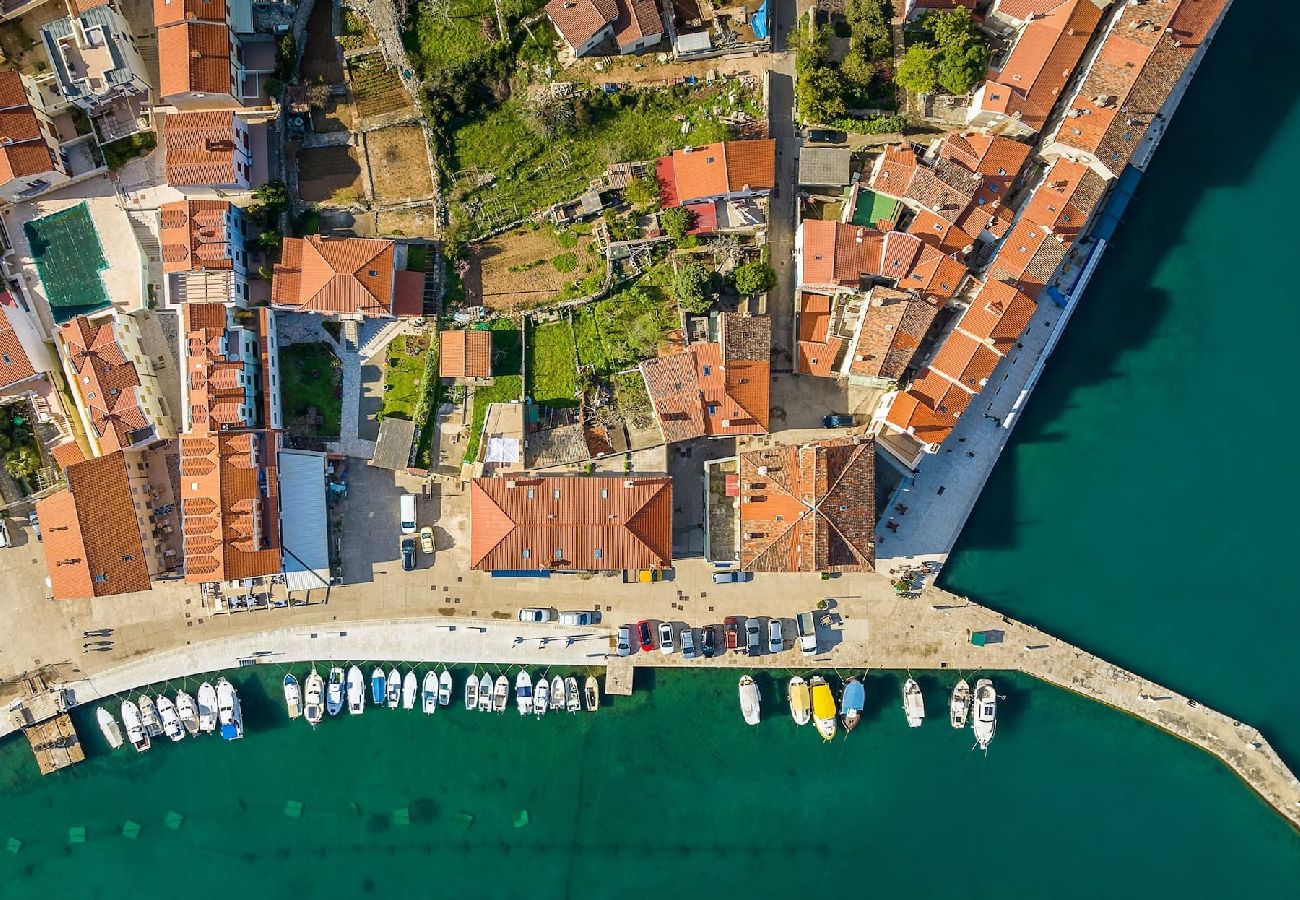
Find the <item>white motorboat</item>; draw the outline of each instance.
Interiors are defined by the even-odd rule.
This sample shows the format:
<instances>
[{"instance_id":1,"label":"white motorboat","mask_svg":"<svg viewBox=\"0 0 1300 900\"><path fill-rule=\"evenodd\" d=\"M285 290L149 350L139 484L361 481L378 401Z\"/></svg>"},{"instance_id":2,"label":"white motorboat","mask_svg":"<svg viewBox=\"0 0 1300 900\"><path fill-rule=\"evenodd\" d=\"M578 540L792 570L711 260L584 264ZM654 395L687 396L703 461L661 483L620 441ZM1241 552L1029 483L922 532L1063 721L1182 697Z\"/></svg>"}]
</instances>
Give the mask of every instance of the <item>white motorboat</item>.
<instances>
[{"instance_id":1,"label":"white motorboat","mask_svg":"<svg viewBox=\"0 0 1300 900\"><path fill-rule=\"evenodd\" d=\"M600 696L599 683L595 676L588 676L585 680L584 686L585 702L586 708L588 712L594 712L598 711L600 704Z\"/></svg>"},{"instance_id":2,"label":"white motorboat","mask_svg":"<svg viewBox=\"0 0 1300 900\"><path fill-rule=\"evenodd\" d=\"M761 695L758 686L752 677L744 674L739 681L739 699L743 717L745 722L750 725L758 725L761 717Z\"/></svg>"},{"instance_id":3,"label":"white motorboat","mask_svg":"<svg viewBox=\"0 0 1300 900\"><path fill-rule=\"evenodd\" d=\"M464 691L464 706L467 711L474 711L477 707L478 703L479 681L476 677L470 674L467 679Z\"/></svg>"},{"instance_id":4,"label":"white motorboat","mask_svg":"<svg viewBox=\"0 0 1300 900\"><path fill-rule=\"evenodd\" d=\"M283 680L283 691L288 717L292 720L299 718L303 714L302 703L302 691L295 676L291 673L286 673Z\"/></svg>"},{"instance_id":5,"label":"white motorboat","mask_svg":"<svg viewBox=\"0 0 1300 900\"><path fill-rule=\"evenodd\" d=\"M414 670L409 670L404 677L402 689L402 708L409 710L414 708L419 690L419 682Z\"/></svg>"},{"instance_id":6,"label":"white motorboat","mask_svg":"<svg viewBox=\"0 0 1300 900\"><path fill-rule=\"evenodd\" d=\"M520 671L516 677L515 684L515 695L518 712L523 717L533 712L533 691L531 677L527 671Z\"/></svg>"},{"instance_id":7,"label":"white motorboat","mask_svg":"<svg viewBox=\"0 0 1300 900\"><path fill-rule=\"evenodd\" d=\"M438 703L438 683L437 674L432 670L428 670L423 679L421 696L423 713L432 714L436 711Z\"/></svg>"},{"instance_id":8,"label":"white motorboat","mask_svg":"<svg viewBox=\"0 0 1300 900\"><path fill-rule=\"evenodd\" d=\"M965 728L968 723L971 700L971 689L966 679L961 679L954 688L950 700L950 721L953 728L960 730Z\"/></svg>"},{"instance_id":9,"label":"white motorboat","mask_svg":"<svg viewBox=\"0 0 1300 900\"><path fill-rule=\"evenodd\" d=\"M156 707L162 722L163 733L173 742L179 742L185 737L185 730L172 700L164 694L160 694L156 701Z\"/></svg>"},{"instance_id":10,"label":"white motorboat","mask_svg":"<svg viewBox=\"0 0 1300 900\"><path fill-rule=\"evenodd\" d=\"M920 687L914 678L909 677L903 686L902 693L903 707L909 727L914 728L920 727L923 723L925 716L924 699Z\"/></svg>"},{"instance_id":11,"label":"white motorboat","mask_svg":"<svg viewBox=\"0 0 1300 900\"><path fill-rule=\"evenodd\" d=\"M161 719L160 719L153 700L147 694L142 694L137 702L143 727L150 738L162 736L163 732Z\"/></svg>"},{"instance_id":12,"label":"white motorboat","mask_svg":"<svg viewBox=\"0 0 1300 900\"><path fill-rule=\"evenodd\" d=\"M561 711L566 708L567 694L565 681L561 676L557 675L551 679L549 701L550 708L557 711Z\"/></svg>"},{"instance_id":13,"label":"white motorboat","mask_svg":"<svg viewBox=\"0 0 1300 900\"><path fill-rule=\"evenodd\" d=\"M997 696L992 682L988 679L978 679L974 690L972 726L978 746L985 751L995 735L997 712Z\"/></svg>"},{"instance_id":14,"label":"white motorboat","mask_svg":"<svg viewBox=\"0 0 1300 900\"><path fill-rule=\"evenodd\" d=\"M565 680L566 698L566 708L571 713L577 713L581 711L582 707L582 697L576 677L572 676L568 676Z\"/></svg>"},{"instance_id":15,"label":"white motorboat","mask_svg":"<svg viewBox=\"0 0 1300 900\"><path fill-rule=\"evenodd\" d=\"M115 750L123 746L123 739L121 731L116 720L107 709L101 707L96 710L97 721L104 737L111 749Z\"/></svg>"},{"instance_id":16,"label":"white motorboat","mask_svg":"<svg viewBox=\"0 0 1300 900\"><path fill-rule=\"evenodd\" d=\"M386 681L386 704L388 708L395 709L399 706L401 699L401 675L397 668L393 666L388 673Z\"/></svg>"},{"instance_id":17,"label":"white motorboat","mask_svg":"<svg viewBox=\"0 0 1300 900\"><path fill-rule=\"evenodd\" d=\"M444 667L440 673L438 679L438 705L444 707L449 706L452 700L453 688L453 679L449 671Z\"/></svg>"},{"instance_id":18,"label":"white motorboat","mask_svg":"<svg viewBox=\"0 0 1300 900\"><path fill-rule=\"evenodd\" d=\"M801 676L793 676L789 681L788 687L789 695L789 704L792 717L795 724L800 726L808 724L811 719L811 693L807 682Z\"/></svg>"},{"instance_id":19,"label":"white motorboat","mask_svg":"<svg viewBox=\"0 0 1300 900\"><path fill-rule=\"evenodd\" d=\"M811 677L810 685L812 708L812 721L817 731L824 741L831 741L837 733L836 708L834 697L828 682L820 675Z\"/></svg>"},{"instance_id":20,"label":"white motorboat","mask_svg":"<svg viewBox=\"0 0 1300 900\"><path fill-rule=\"evenodd\" d=\"M130 700L122 702L121 713L127 739L137 752L144 752L150 749L151 741L149 736L143 726L140 712L138 706Z\"/></svg>"},{"instance_id":21,"label":"white motorboat","mask_svg":"<svg viewBox=\"0 0 1300 900\"><path fill-rule=\"evenodd\" d=\"M309 724L314 728L322 721L324 714L324 681L314 668L306 680L305 691L305 701L303 714Z\"/></svg>"},{"instance_id":22,"label":"white motorboat","mask_svg":"<svg viewBox=\"0 0 1300 900\"><path fill-rule=\"evenodd\" d=\"M480 679L478 693L478 711L491 712L493 705L493 680L489 674L485 673Z\"/></svg>"},{"instance_id":23,"label":"white motorboat","mask_svg":"<svg viewBox=\"0 0 1300 900\"><path fill-rule=\"evenodd\" d=\"M332 717L338 715L343 707L345 699L345 681L343 668L335 666L331 668L326 688L326 700L325 705L327 714Z\"/></svg>"},{"instance_id":24,"label":"white motorboat","mask_svg":"<svg viewBox=\"0 0 1300 900\"><path fill-rule=\"evenodd\" d=\"M346 694L349 714L354 715L363 714L365 706L365 680L363 674L357 665L352 665L348 671L346 681Z\"/></svg>"},{"instance_id":25,"label":"white motorboat","mask_svg":"<svg viewBox=\"0 0 1300 900\"><path fill-rule=\"evenodd\" d=\"M211 733L216 731L218 722L218 700L217 693L212 684L205 681L201 685L197 693L197 700L200 732Z\"/></svg>"},{"instance_id":26,"label":"white motorboat","mask_svg":"<svg viewBox=\"0 0 1300 900\"><path fill-rule=\"evenodd\" d=\"M538 680L535 687L533 699L533 711L536 716L544 716L548 710L549 706L550 690L550 684L543 674Z\"/></svg>"},{"instance_id":27,"label":"white motorboat","mask_svg":"<svg viewBox=\"0 0 1300 900\"><path fill-rule=\"evenodd\" d=\"M222 738L229 741L237 740L243 737L244 731L241 708L237 693L233 686L223 677L218 680L216 688L219 732Z\"/></svg>"},{"instance_id":28,"label":"white motorboat","mask_svg":"<svg viewBox=\"0 0 1300 900\"><path fill-rule=\"evenodd\" d=\"M382 668L376 667L373 671L370 679L371 695L371 701L376 706L380 706L384 704L386 696L387 684L387 680Z\"/></svg>"},{"instance_id":29,"label":"white motorboat","mask_svg":"<svg viewBox=\"0 0 1300 900\"><path fill-rule=\"evenodd\" d=\"M178 715L188 734L192 736L197 734L200 729L200 721L198 711L193 698L184 690L178 692L175 703Z\"/></svg>"},{"instance_id":30,"label":"white motorboat","mask_svg":"<svg viewBox=\"0 0 1300 900\"><path fill-rule=\"evenodd\" d=\"M509 682L506 676L503 674L497 677L494 684L493 699L493 712L504 712L508 704L509 696Z\"/></svg>"}]
</instances>

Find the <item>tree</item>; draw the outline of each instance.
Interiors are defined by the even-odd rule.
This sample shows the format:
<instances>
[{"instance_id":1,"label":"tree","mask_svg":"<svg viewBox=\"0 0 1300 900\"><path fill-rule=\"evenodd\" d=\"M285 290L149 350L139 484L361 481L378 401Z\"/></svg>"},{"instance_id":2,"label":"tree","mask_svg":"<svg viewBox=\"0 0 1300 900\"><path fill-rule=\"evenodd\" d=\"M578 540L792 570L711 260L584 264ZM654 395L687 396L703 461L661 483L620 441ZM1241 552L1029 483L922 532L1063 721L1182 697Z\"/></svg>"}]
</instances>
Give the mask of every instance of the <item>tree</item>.
<instances>
[{"instance_id":1,"label":"tree","mask_svg":"<svg viewBox=\"0 0 1300 900\"><path fill-rule=\"evenodd\" d=\"M733 280L737 292L743 295L750 295L767 292L775 286L776 276L771 266L764 262L750 262L737 267L733 274Z\"/></svg>"},{"instance_id":2,"label":"tree","mask_svg":"<svg viewBox=\"0 0 1300 900\"><path fill-rule=\"evenodd\" d=\"M813 68L799 75L796 90L799 107L803 120L813 122L831 122L844 116L847 111L842 94L843 85L840 74L832 68L824 68Z\"/></svg>"},{"instance_id":3,"label":"tree","mask_svg":"<svg viewBox=\"0 0 1300 900\"><path fill-rule=\"evenodd\" d=\"M938 72L938 80L941 87L950 94L961 96L970 93L984 77L987 70L988 54L987 49L981 45L972 45L960 51L943 52Z\"/></svg>"},{"instance_id":4,"label":"tree","mask_svg":"<svg viewBox=\"0 0 1300 900\"><path fill-rule=\"evenodd\" d=\"M31 480L41 468L41 460L38 452L31 445L23 445L13 450L6 456L4 464L5 470L16 479Z\"/></svg>"},{"instance_id":5,"label":"tree","mask_svg":"<svg viewBox=\"0 0 1300 900\"><path fill-rule=\"evenodd\" d=\"M966 8L958 8L928 15L921 20L921 27L930 36L909 48L895 79L899 85L912 92L929 93L941 88L950 94L966 95L983 79L988 63L988 50L986 40Z\"/></svg>"},{"instance_id":6,"label":"tree","mask_svg":"<svg viewBox=\"0 0 1300 900\"><path fill-rule=\"evenodd\" d=\"M710 274L701 263L690 263L681 267L675 275L673 281L673 293L682 309L689 313L701 314L707 312L712 303L706 292L710 279Z\"/></svg>"},{"instance_id":7,"label":"tree","mask_svg":"<svg viewBox=\"0 0 1300 900\"><path fill-rule=\"evenodd\" d=\"M674 207L661 212L660 221L665 233L676 241L680 241L694 223L695 215L692 211L684 207Z\"/></svg>"},{"instance_id":8,"label":"tree","mask_svg":"<svg viewBox=\"0 0 1300 900\"><path fill-rule=\"evenodd\" d=\"M633 180L624 191L624 198L635 207L647 207L657 204L659 200L659 187L657 179L653 176L647 176Z\"/></svg>"},{"instance_id":9,"label":"tree","mask_svg":"<svg viewBox=\"0 0 1300 900\"><path fill-rule=\"evenodd\" d=\"M637 356L642 357L653 355L657 347L660 335L659 324L653 311L645 311L632 320L627 330L627 340L629 346Z\"/></svg>"},{"instance_id":10,"label":"tree","mask_svg":"<svg viewBox=\"0 0 1300 900\"><path fill-rule=\"evenodd\" d=\"M937 60L939 52L937 48L922 44L916 44L909 48L895 75L895 81L899 86L912 93L924 94L933 92L938 86Z\"/></svg>"}]
</instances>

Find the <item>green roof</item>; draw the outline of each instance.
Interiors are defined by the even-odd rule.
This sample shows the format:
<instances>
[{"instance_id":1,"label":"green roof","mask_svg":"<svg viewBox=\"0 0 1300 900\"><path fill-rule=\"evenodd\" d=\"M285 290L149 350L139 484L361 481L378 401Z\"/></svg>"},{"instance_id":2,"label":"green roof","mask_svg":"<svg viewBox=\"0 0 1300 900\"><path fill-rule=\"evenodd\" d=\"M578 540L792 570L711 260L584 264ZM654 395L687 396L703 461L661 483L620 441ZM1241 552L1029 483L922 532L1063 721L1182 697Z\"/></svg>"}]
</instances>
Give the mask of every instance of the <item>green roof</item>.
<instances>
[{"instance_id":1,"label":"green roof","mask_svg":"<svg viewBox=\"0 0 1300 900\"><path fill-rule=\"evenodd\" d=\"M78 316L107 307L110 302L100 273L108 267L88 206L83 203L42 218L24 223L24 229L54 320L60 324Z\"/></svg>"}]
</instances>

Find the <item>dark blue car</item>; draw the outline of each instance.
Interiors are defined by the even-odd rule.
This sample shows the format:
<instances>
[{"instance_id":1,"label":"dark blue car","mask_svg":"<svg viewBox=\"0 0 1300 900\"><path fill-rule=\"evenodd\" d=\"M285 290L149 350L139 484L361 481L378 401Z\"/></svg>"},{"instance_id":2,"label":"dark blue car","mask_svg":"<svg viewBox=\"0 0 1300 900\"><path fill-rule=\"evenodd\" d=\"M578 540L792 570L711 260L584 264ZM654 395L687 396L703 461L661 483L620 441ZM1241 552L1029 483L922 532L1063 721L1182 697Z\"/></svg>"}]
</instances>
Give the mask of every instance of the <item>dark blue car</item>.
<instances>
[{"instance_id":1,"label":"dark blue car","mask_svg":"<svg viewBox=\"0 0 1300 900\"><path fill-rule=\"evenodd\" d=\"M415 568L416 560L416 542L414 538L404 538L401 542L402 566L404 571L410 571Z\"/></svg>"}]
</instances>

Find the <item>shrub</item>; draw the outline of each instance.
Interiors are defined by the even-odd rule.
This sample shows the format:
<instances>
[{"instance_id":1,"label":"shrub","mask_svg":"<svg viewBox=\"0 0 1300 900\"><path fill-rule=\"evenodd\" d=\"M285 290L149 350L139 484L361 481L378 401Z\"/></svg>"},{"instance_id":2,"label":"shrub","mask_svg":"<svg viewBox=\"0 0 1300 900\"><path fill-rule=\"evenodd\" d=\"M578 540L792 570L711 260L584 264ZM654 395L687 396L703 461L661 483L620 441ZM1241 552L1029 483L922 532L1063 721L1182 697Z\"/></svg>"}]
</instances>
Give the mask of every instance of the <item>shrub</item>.
<instances>
[{"instance_id":1,"label":"shrub","mask_svg":"<svg viewBox=\"0 0 1300 900\"><path fill-rule=\"evenodd\" d=\"M706 312L712 304L706 292L710 281L710 274L701 263L689 263L679 269L673 279L673 293L679 304L685 311L698 314Z\"/></svg>"},{"instance_id":2,"label":"shrub","mask_svg":"<svg viewBox=\"0 0 1300 900\"><path fill-rule=\"evenodd\" d=\"M576 253L572 252L567 252L556 256L551 259L551 264L558 272L567 273L575 271L578 265L578 258Z\"/></svg>"}]
</instances>

